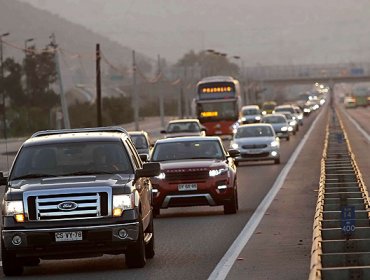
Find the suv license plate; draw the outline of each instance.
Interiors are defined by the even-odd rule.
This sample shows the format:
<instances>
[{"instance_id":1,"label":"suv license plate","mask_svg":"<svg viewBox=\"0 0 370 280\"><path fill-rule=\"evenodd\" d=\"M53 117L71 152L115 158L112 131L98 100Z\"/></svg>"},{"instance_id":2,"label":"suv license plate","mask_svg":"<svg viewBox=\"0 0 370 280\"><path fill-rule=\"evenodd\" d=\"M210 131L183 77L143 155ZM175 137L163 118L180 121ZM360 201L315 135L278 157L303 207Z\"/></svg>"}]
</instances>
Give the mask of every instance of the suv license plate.
<instances>
[{"instance_id":1,"label":"suv license plate","mask_svg":"<svg viewBox=\"0 0 370 280\"><path fill-rule=\"evenodd\" d=\"M56 242L67 241L77 241L82 240L82 231L74 231L72 232L56 232L55 234L55 238Z\"/></svg>"},{"instance_id":2,"label":"suv license plate","mask_svg":"<svg viewBox=\"0 0 370 280\"><path fill-rule=\"evenodd\" d=\"M197 190L197 184L193 183L191 184L179 184L178 186L178 190L181 191L190 191Z\"/></svg>"}]
</instances>

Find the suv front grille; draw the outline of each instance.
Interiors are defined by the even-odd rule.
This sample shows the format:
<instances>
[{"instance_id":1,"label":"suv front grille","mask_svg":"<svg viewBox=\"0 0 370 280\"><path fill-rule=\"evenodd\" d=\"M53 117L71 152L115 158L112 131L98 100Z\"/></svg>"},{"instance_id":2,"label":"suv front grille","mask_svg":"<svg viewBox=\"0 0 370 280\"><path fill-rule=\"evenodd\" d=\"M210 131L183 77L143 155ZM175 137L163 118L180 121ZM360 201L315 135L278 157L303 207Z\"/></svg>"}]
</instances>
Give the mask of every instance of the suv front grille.
<instances>
[{"instance_id":1,"label":"suv front grille","mask_svg":"<svg viewBox=\"0 0 370 280\"><path fill-rule=\"evenodd\" d=\"M198 180L205 180L209 178L209 171L198 171L194 172L180 172L166 173L166 178L168 181L183 180L193 180L191 181Z\"/></svg>"},{"instance_id":2,"label":"suv front grille","mask_svg":"<svg viewBox=\"0 0 370 280\"><path fill-rule=\"evenodd\" d=\"M28 194L27 199L27 206L29 220L53 220L70 219L93 218L105 216L109 215L111 211L108 209L110 204L108 200L109 196L108 192L104 191L98 192L81 192L81 190L73 193L73 190L67 193L53 193L51 194L43 192L39 194Z\"/></svg>"}]
</instances>

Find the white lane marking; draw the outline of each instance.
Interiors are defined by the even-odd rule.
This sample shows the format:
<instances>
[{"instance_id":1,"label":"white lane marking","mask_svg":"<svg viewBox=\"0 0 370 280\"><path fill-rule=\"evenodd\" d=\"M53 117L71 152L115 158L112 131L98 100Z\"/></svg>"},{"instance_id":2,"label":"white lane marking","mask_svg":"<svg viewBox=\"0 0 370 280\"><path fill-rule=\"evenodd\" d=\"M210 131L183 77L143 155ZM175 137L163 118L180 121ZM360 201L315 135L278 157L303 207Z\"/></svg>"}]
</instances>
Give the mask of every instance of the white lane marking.
<instances>
[{"instance_id":1,"label":"white lane marking","mask_svg":"<svg viewBox=\"0 0 370 280\"><path fill-rule=\"evenodd\" d=\"M267 210L283 184L286 177L307 140L310 135L317 124L318 120L322 117L324 111L331 108L327 108L321 111L319 116L315 120L308 131L304 136L302 140L295 150L291 157L283 169L280 173L274 184L257 208L248 222L230 247L226 253L209 276L208 280L224 280L228 274L238 256L249 240L262 219L264 215Z\"/></svg>"},{"instance_id":2,"label":"white lane marking","mask_svg":"<svg viewBox=\"0 0 370 280\"><path fill-rule=\"evenodd\" d=\"M341 110L353 124L363 135L366 138L369 143L370 141L370 135L368 134L367 133L359 124L359 123L354 120L342 107Z\"/></svg>"}]
</instances>

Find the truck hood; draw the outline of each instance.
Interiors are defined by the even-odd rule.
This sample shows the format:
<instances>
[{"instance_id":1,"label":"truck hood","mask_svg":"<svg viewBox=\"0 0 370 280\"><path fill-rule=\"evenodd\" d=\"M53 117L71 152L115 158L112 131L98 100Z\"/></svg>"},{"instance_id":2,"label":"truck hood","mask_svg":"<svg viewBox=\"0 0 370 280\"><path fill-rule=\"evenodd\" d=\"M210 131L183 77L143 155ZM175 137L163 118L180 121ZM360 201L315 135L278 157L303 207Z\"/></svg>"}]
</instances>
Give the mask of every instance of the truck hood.
<instances>
[{"instance_id":1,"label":"truck hood","mask_svg":"<svg viewBox=\"0 0 370 280\"><path fill-rule=\"evenodd\" d=\"M135 176L127 174L117 174L112 176L110 173L106 175L98 175L76 176L57 177L45 178L24 179L11 181L9 183L9 188L5 196L6 199L14 200L21 199L24 192L31 191L69 188L98 187L111 187L114 193L119 190L122 194L123 188L131 188L132 182Z\"/></svg>"}]
</instances>

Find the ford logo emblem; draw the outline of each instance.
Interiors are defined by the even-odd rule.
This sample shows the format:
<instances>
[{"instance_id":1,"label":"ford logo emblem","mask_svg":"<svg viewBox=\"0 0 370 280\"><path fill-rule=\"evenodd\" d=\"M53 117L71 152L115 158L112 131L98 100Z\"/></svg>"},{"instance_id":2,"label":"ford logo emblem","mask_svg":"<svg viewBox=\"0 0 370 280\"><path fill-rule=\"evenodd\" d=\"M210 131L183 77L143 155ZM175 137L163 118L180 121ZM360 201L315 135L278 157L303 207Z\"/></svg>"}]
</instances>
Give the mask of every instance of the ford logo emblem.
<instances>
[{"instance_id":1,"label":"ford logo emblem","mask_svg":"<svg viewBox=\"0 0 370 280\"><path fill-rule=\"evenodd\" d=\"M57 208L60 210L65 211L71 211L77 209L78 205L78 204L72 201L65 201L63 202L59 204L58 204Z\"/></svg>"}]
</instances>

